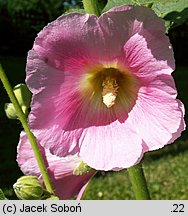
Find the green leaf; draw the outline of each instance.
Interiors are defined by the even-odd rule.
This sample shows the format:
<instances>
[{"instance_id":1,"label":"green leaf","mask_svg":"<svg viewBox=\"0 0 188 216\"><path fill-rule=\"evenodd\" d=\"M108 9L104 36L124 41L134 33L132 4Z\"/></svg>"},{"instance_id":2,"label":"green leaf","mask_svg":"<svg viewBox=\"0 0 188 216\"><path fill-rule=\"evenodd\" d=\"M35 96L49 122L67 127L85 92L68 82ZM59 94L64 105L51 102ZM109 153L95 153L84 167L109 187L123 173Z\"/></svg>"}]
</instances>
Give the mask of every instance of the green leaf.
<instances>
[{"instance_id":1,"label":"green leaf","mask_svg":"<svg viewBox=\"0 0 188 216\"><path fill-rule=\"evenodd\" d=\"M102 11L104 7L105 7L108 1L106 0L98 0L98 5L100 9L100 11Z\"/></svg>"},{"instance_id":2,"label":"green leaf","mask_svg":"<svg viewBox=\"0 0 188 216\"><path fill-rule=\"evenodd\" d=\"M2 190L0 188L0 200L7 200L7 199L4 194Z\"/></svg>"},{"instance_id":3,"label":"green leaf","mask_svg":"<svg viewBox=\"0 0 188 216\"><path fill-rule=\"evenodd\" d=\"M75 13L79 13L84 14L85 12L85 10L83 9L77 8L73 8L68 10L63 14Z\"/></svg>"},{"instance_id":4,"label":"green leaf","mask_svg":"<svg viewBox=\"0 0 188 216\"><path fill-rule=\"evenodd\" d=\"M104 11L106 11L112 8L112 7L124 5L137 5L141 6L152 7L153 3L158 1L156 0L117 0L119 1L115 0L109 0L105 8L104 7Z\"/></svg>"},{"instance_id":5,"label":"green leaf","mask_svg":"<svg viewBox=\"0 0 188 216\"><path fill-rule=\"evenodd\" d=\"M188 8L188 0L172 0L174 1L170 0L166 1L159 0L154 3L152 8L159 16L163 17L167 15L167 14L172 12L174 11L181 12L186 8Z\"/></svg>"},{"instance_id":6,"label":"green leaf","mask_svg":"<svg viewBox=\"0 0 188 216\"><path fill-rule=\"evenodd\" d=\"M170 30L170 29L178 26L181 25L187 21L188 21L188 0L176 0L172 1L172 0L165 1L159 0L160 1L156 1L153 5L152 8L158 16L164 19L165 20L165 24L167 31Z\"/></svg>"},{"instance_id":7,"label":"green leaf","mask_svg":"<svg viewBox=\"0 0 188 216\"><path fill-rule=\"evenodd\" d=\"M134 5L145 6L149 7L153 9L157 15L165 20L165 24L167 29L167 31L171 28L181 25L186 22L188 21L188 0L165 0L167 1L161 0L118 0L120 1L113 0L109 0L104 10L105 12L115 6L126 5Z\"/></svg>"},{"instance_id":8,"label":"green leaf","mask_svg":"<svg viewBox=\"0 0 188 216\"><path fill-rule=\"evenodd\" d=\"M115 0L109 0L106 6L103 11L104 12L105 12L112 8L112 7L124 5L132 4L132 0L117 0L119 1Z\"/></svg>"},{"instance_id":9,"label":"green leaf","mask_svg":"<svg viewBox=\"0 0 188 216\"><path fill-rule=\"evenodd\" d=\"M167 14L173 11L181 12L182 11L186 8L188 8L188 0L150 0L113 0L109 0L104 10L106 11L112 8L113 7L123 5L135 5L150 6L152 3L152 8L160 17L164 17Z\"/></svg>"},{"instance_id":10,"label":"green leaf","mask_svg":"<svg viewBox=\"0 0 188 216\"><path fill-rule=\"evenodd\" d=\"M163 18L167 24L168 21L170 24L170 28L174 28L183 24L187 22L188 22L188 7L186 8L179 12L180 11L173 11L165 15Z\"/></svg>"}]
</instances>

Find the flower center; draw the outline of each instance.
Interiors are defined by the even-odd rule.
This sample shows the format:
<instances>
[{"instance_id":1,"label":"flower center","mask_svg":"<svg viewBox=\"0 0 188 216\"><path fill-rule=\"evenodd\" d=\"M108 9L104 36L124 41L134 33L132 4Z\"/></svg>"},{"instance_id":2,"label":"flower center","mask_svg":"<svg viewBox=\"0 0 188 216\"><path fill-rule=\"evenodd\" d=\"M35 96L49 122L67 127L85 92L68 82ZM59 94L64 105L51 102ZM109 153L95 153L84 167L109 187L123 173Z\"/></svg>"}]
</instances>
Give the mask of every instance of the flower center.
<instances>
[{"instance_id":1,"label":"flower center","mask_svg":"<svg viewBox=\"0 0 188 216\"><path fill-rule=\"evenodd\" d=\"M93 110L99 110L97 109L105 110L110 112L116 110L129 110L132 105L133 105L135 101L137 96L138 84L137 80L128 70L116 67L111 67L97 66L89 70L85 73L81 81L81 91L84 97L84 101L87 97L87 103L91 104Z\"/></svg>"},{"instance_id":2,"label":"flower center","mask_svg":"<svg viewBox=\"0 0 188 216\"><path fill-rule=\"evenodd\" d=\"M115 103L116 97L117 97L118 89L119 87L115 78L107 76L103 81L102 84L103 89L102 92L103 102L107 107L108 108L112 107Z\"/></svg>"}]
</instances>

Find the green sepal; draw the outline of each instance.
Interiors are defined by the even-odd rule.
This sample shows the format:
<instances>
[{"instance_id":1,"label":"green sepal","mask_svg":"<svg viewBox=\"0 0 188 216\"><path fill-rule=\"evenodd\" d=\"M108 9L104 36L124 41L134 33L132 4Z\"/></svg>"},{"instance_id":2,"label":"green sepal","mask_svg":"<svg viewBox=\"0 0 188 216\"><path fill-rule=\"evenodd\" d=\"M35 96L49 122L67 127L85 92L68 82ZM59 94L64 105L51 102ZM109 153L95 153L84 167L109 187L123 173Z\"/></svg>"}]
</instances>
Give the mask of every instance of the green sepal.
<instances>
[{"instance_id":1,"label":"green sepal","mask_svg":"<svg viewBox=\"0 0 188 216\"><path fill-rule=\"evenodd\" d=\"M13 91L18 101L21 106L24 106L28 108L30 107L30 104L32 95L27 86L28 85L26 85L22 83L17 85L13 88Z\"/></svg>"},{"instance_id":2,"label":"green sepal","mask_svg":"<svg viewBox=\"0 0 188 216\"><path fill-rule=\"evenodd\" d=\"M82 161L81 161L75 169L74 168L73 175L77 175L76 176L78 175L82 175L88 173L92 168L87 165L87 164Z\"/></svg>"}]
</instances>

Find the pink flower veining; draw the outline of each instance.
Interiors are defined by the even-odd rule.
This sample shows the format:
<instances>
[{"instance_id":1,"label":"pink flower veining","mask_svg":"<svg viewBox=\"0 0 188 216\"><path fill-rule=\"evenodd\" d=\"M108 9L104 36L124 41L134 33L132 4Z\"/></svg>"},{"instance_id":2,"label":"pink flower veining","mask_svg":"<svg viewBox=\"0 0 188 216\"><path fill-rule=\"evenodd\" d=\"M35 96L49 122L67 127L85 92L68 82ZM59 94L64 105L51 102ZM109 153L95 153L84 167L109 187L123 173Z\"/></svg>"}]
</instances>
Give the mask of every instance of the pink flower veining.
<instances>
[{"instance_id":1,"label":"pink flower veining","mask_svg":"<svg viewBox=\"0 0 188 216\"><path fill-rule=\"evenodd\" d=\"M185 127L184 118L184 108L182 103L176 98L177 94L176 88L171 74L175 67L172 47L165 33L165 28L162 19L158 18L151 9L138 6L122 6L113 8L99 17L92 15L75 13L61 16L42 30L38 35L31 50L28 55L27 66L27 75L26 82L33 95L29 123L32 130L43 149L55 157L63 157L76 154L86 163L93 168L99 170L117 170L129 167L138 163L142 158L145 152L161 148L166 145L171 143L180 136ZM30 168L26 166L23 170L26 174Z\"/></svg>"}]
</instances>

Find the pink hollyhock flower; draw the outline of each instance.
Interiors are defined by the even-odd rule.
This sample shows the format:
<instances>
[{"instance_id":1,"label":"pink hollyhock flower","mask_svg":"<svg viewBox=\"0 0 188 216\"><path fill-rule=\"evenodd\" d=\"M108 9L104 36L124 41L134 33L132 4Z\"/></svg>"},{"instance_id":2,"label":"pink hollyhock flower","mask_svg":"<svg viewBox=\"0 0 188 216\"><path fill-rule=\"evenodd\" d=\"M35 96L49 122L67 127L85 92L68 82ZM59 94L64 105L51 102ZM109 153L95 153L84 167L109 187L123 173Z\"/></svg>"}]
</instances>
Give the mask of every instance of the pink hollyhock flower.
<instances>
[{"instance_id":1,"label":"pink hollyhock flower","mask_svg":"<svg viewBox=\"0 0 188 216\"><path fill-rule=\"evenodd\" d=\"M28 55L27 64L27 75L26 82L33 94L29 123L32 130L42 146L52 154L61 157L77 153L85 163L98 170L114 170L126 168L138 163L145 152L161 148L166 145L171 143L180 136L185 127L183 118L184 114L183 104L176 98L177 94L176 88L171 74L175 67L172 47L165 33L165 28L162 19L158 18L151 9L138 6L122 6L113 8L99 17L94 15L74 13L62 16L44 28L38 35L31 50Z\"/></svg>"},{"instance_id":2,"label":"pink hollyhock flower","mask_svg":"<svg viewBox=\"0 0 188 216\"><path fill-rule=\"evenodd\" d=\"M57 196L61 199L68 199L78 194L78 199L80 199L90 179L95 173L97 171L91 170L86 173L82 175L76 175L72 172L77 168L81 161L81 159L76 155L69 156L65 157L60 157L51 154L49 150L39 145L39 148L45 163ZM38 177L41 182L43 182L41 174L31 146L27 138L26 133L22 132L20 137L20 141L18 146L18 150L17 161L22 171L26 175L34 175Z\"/></svg>"}]
</instances>

